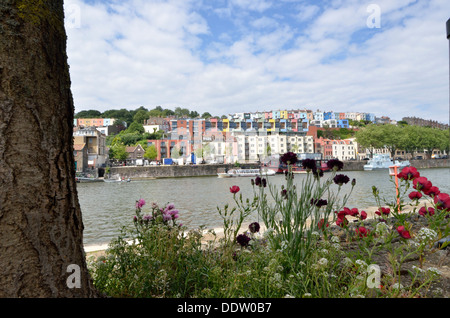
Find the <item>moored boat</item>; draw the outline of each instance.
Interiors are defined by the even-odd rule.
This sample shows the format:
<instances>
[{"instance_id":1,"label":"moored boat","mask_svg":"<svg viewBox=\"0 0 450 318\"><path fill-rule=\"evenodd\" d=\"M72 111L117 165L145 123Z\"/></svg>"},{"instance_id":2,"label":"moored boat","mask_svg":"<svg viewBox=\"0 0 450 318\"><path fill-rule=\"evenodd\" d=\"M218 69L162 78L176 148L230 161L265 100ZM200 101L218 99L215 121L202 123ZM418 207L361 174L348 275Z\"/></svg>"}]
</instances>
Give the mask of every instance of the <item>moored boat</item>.
<instances>
[{"instance_id":1,"label":"moored boat","mask_svg":"<svg viewBox=\"0 0 450 318\"><path fill-rule=\"evenodd\" d=\"M371 158L365 166L364 164L364 170L367 171L383 169L388 169L392 166L396 166L400 168L404 168L405 167L410 166L410 162L406 160L407 161L399 161L397 160L393 161L390 157L389 155L385 154L375 154L372 159Z\"/></svg>"},{"instance_id":2,"label":"moored boat","mask_svg":"<svg viewBox=\"0 0 450 318\"><path fill-rule=\"evenodd\" d=\"M225 172L219 172L218 175L219 178L238 177L247 177L266 176L275 175L275 171L272 170L267 168L262 168L258 169L230 169L229 171Z\"/></svg>"}]
</instances>

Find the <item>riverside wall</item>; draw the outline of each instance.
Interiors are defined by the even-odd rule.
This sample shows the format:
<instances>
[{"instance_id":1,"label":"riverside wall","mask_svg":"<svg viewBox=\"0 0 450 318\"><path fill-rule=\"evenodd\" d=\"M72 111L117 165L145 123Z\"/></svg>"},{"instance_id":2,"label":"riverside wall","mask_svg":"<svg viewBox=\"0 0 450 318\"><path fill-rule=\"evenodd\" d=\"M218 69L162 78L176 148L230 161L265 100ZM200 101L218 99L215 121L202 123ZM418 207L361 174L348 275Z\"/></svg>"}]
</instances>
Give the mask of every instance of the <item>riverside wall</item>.
<instances>
[{"instance_id":1,"label":"riverside wall","mask_svg":"<svg viewBox=\"0 0 450 318\"><path fill-rule=\"evenodd\" d=\"M138 179L155 178L191 177L210 176L217 176L218 170L221 169L230 169L235 166L231 164L203 164L199 165L177 165L145 166L135 166L115 167L111 167L110 172L111 177L119 176L122 178ZM258 165L244 164L240 168L256 168Z\"/></svg>"},{"instance_id":2,"label":"riverside wall","mask_svg":"<svg viewBox=\"0 0 450 318\"><path fill-rule=\"evenodd\" d=\"M216 176L219 169L230 169L235 166L231 164L219 164L215 165L207 164L202 165L186 165L154 166L139 166L111 167L110 172L110 177L114 178L118 176L122 178L138 179L157 178L189 177L212 176ZM430 159L428 160L410 160L411 165L418 169L435 168L450 168L450 159ZM363 167L366 163L366 161L345 161L343 171L364 171ZM254 164L243 164L240 168L257 168L258 166Z\"/></svg>"}]
</instances>

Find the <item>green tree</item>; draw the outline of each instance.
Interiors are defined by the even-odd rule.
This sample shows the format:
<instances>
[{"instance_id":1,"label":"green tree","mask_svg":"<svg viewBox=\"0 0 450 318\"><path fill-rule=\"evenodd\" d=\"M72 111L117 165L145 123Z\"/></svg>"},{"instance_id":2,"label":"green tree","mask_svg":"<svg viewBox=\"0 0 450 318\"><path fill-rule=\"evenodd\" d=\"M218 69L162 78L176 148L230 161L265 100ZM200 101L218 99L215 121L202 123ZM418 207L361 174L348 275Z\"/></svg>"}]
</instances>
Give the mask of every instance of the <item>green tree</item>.
<instances>
[{"instance_id":1,"label":"green tree","mask_svg":"<svg viewBox=\"0 0 450 318\"><path fill-rule=\"evenodd\" d=\"M396 125L388 124L379 126L381 130L381 140L382 144L390 151L391 158L395 155L396 150L399 149L402 141L402 128Z\"/></svg>"},{"instance_id":2,"label":"green tree","mask_svg":"<svg viewBox=\"0 0 450 318\"><path fill-rule=\"evenodd\" d=\"M380 148L384 147L383 138L382 136L383 132L381 126L375 125L369 125L356 132L355 137L358 144L362 147L368 149L372 158L373 154L373 148Z\"/></svg>"},{"instance_id":3,"label":"green tree","mask_svg":"<svg viewBox=\"0 0 450 318\"><path fill-rule=\"evenodd\" d=\"M133 118L133 122L135 122L142 125L149 117L149 112L145 110L141 109L134 114Z\"/></svg>"},{"instance_id":4,"label":"green tree","mask_svg":"<svg viewBox=\"0 0 450 318\"><path fill-rule=\"evenodd\" d=\"M207 119L212 117L212 115L208 112L204 112L201 117L202 118Z\"/></svg>"},{"instance_id":5,"label":"green tree","mask_svg":"<svg viewBox=\"0 0 450 318\"><path fill-rule=\"evenodd\" d=\"M76 114L75 113L75 118L102 118L102 114L100 111L94 110L84 110L86 111L81 111Z\"/></svg>"},{"instance_id":6,"label":"green tree","mask_svg":"<svg viewBox=\"0 0 450 318\"><path fill-rule=\"evenodd\" d=\"M419 133L421 136L421 148L425 150L427 154L427 158L430 159L434 149L444 150L445 146L445 137L441 130L436 128L426 127L419 127Z\"/></svg>"},{"instance_id":7,"label":"green tree","mask_svg":"<svg viewBox=\"0 0 450 318\"><path fill-rule=\"evenodd\" d=\"M200 116L198 112L196 111L192 111L189 113L189 117L192 118L196 118Z\"/></svg>"},{"instance_id":8,"label":"green tree","mask_svg":"<svg viewBox=\"0 0 450 318\"><path fill-rule=\"evenodd\" d=\"M172 110L168 109L164 109L162 112L162 116L160 117L165 117L174 116L175 112Z\"/></svg>"},{"instance_id":9,"label":"green tree","mask_svg":"<svg viewBox=\"0 0 450 318\"><path fill-rule=\"evenodd\" d=\"M123 132L126 133L135 133L144 134L145 130L142 124L141 124L137 122L132 122L132 124Z\"/></svg>"},{"instance_id":10,"label":"green tree","mask_svg":"<svg viewBox=\"0 0 450 318\"><path fill-rule=\"evenodd\" d=\"M109 110L105 111L102 115L103 118L113 118L121 121L127 125L125 126L129 126L133 121L133 114L128 110L123 108L119 110Z\"/></svg>"},{"instance_id":11,"label":"green tree","mask_svg":"<svg viewBox=\"0 0 450 318\"><path fill-rule=\"evenodd\" d=\"M158 109L153 109L148 112L148 117L163 117L163 111L161 111Z\"/></svg>"},{"instance_id":12,"label":"green tree","mask_svg":"<svg viewBox=\"0 0 450 318\"><path fill-rule=\"evenodd\" d=\"M127 159L129 155L126 150L126 146L124 144L120 143L116 143L111 147L109 151L109 155L110 159L116 159L122 161L126 160Z\"/></svg>"},{"instance_id":13,"label":"green tree","mask_svg":"<svg viewBox=\"0 0 450 318\"><path fill-rule=\"evenodd\" d=\"M420 145L420 141L421 137L418 130L418 126L413 126L405 125L402 129L401 131L399 148L404 150L412 156L410 157L414 157L414 152L415 152L421 147Z\"/></svg>"},{"instance_id":14,"label":"green tree","mask_svg":"<svg viewBox=\"0 0 450 318\"><path fill-rule=\"evenodd\" d=\"M148 147L147 148L145 152L144 157L145 158L149 160L154 160L156 159L158 154L157 155L157 150L155 146L153 145L152 145Z\"/></svg>"}]
</instances>

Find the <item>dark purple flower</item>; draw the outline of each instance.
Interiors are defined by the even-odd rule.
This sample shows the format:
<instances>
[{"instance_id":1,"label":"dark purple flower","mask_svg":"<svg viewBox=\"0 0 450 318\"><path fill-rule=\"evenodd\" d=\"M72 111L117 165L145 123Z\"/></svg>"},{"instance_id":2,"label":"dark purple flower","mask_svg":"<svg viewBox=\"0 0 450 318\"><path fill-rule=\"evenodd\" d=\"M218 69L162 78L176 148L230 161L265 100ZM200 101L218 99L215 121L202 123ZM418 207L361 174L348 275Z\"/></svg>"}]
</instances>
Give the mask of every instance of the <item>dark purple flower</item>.
<instances>
[{"instance_id":1,"label":"dark purple flower","mask_svg":"<svg viewBox=\"0 0 450 318\"><path fill-rule=\"evenodd\" d=\"M312 159L306 159L302 161L302 167L307 170L315 170L317 169L316 160Z\"/></svg>"},{"instance_id":2,"label":"dark purple flower","mask_svg":"<svg viewBox=\"0 0 450 318\"><path fill-rule=\"evenodd\" d=\"M341 174L339 174L335 176L333 180L334 180L335 184L340 185L347 184L350 180L348 176Z\"/></svg>"},{"instance_id":3,"label":"dark purple flower","mask_svg":"<svg viewBox=\"0 0 450 318\"><path fill-rule=\"evenodd\" d=\"M251 233L255 233L259 232L260 228L260 226L258 222L254 222L249 225L249 229Z\"/></svg>"},{"instance_id":4,"label":"dark purple flower","mask_svg":"<svg viewBox=\"0 0 450 318\"><path fill-rule=\"evenodd\" d=\"M262 182L262 186L265 187L266 187L267 183L267 181L264 177L261 182Z\"/></svg>"},{"instance_id":5,"label":"dark purple flower","mask_svg":"<svg viewBox=\"0 0 450 318\"><path fill-rule=\"evenodd\" d=\"M334 169L334 170L338 171L343 169L343 162L340 161L336 159L330 159L327 163L327 167L332 170Z\"/></svg>"},{"instance_id":6,"label":"dark purple flower","mask_svg":"<svg viewBox=\"0 0 450 318\"><path fill-rule=\"evenodd\" d=\"M316 199L312 198L310 201L311 206L312 205L315 205L320 208L321 207L327 205L327 200L323 199Z\"/></svg>"},{"instance_id":7,"label":"dark purple flower","mask_svg":"<svg viewBox=\"0 0 450 318\"><path fill-rule=\"evenodd\" d=\"M291 152L287 152L280 158L281 162L288 165L295 165L293 164L297 163L298 159L296 154Z\"/></svg>"},{"instance_id":8,"label":"dark purple flower","mask_svg":"<svg viewBox=\"0 0 450 318\"><path fill-rule=\"evenodd\" d=\"M322 169L318 168L320 169L313 170L313 175L317 178L323 177L324 173Z\"/></svg>"},{"instance_id":9,"label":"dark purple flower","mask_svg":"<svg viewBox=\"0 0 450 318\"><path fill-rule=\"evenodd\" d=\"M281 192L281 196L286 199L287 199L287 189L283 189Z\"/></svg>"},{"instance_id":10,"label":"dark purple flower","mask_svg":"<svg viewBox=\"0 0 450 318\"><path fill-rule=\"evenodd\" d=\"M255 178L255 184L256 186L260 186L261 184L261 179L259 176Z\"/></svg>"},{"instance_id":11,"label":"dark purple flower","mask_svg":"<svg viewBox=\"0 0 450 318\"><path fill-rule=\"evenodd\" d=\"M244 234L241 234L236 237L236 241L243 247L244 247L248 246L249 242L251 239L251 238Z\"/></svg>"}]
</instances>

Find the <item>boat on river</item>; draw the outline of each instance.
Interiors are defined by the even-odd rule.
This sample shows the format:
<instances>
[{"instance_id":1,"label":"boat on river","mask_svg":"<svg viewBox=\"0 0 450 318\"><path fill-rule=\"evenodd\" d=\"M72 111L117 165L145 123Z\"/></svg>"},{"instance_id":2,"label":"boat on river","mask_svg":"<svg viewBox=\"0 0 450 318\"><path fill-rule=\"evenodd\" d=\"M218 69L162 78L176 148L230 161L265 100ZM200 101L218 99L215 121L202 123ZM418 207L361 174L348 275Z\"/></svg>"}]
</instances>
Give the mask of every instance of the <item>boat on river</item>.
<instances>
[{"instance_id":1,"label":"boat on river","mask_svg":"<svg viewBox=\"0 0 450 318\"><path fill-rule=\"evenodd\" d=\"M266 176L275 175L275 171L265 168L266 169L263 168L259 169L231 169L225 172L218 172L218 177L220 178L241 177L249 177Z\"/></svg>"},{"instance_id":2,"label":"boat on river","mask_svg":"<svg viewBox=\"0 0 450 318\"><path fill-rule=\"evenodd\" d=\"M113 178L111 179L105 179L102 181L109 183L114 183L127 182L131 182L131 180L129 177L128 179L122 178Z\"/></svg>"},{"instance_id":3,"label":"boat on river","mask_svg":"<svg viewBox=\"0 0 450 318\"><path fill-rule=\"evenodd\" d=\"M383 169L388 169L392 166L396 166L401 169L405 167L410 166L410 162L406 160L404 161L392 160L389 155L385 154L377 154L373 156L373 158L368 161L366 165L364 165L364 170L367 171Z\"/></svg>"}]
</instances>

